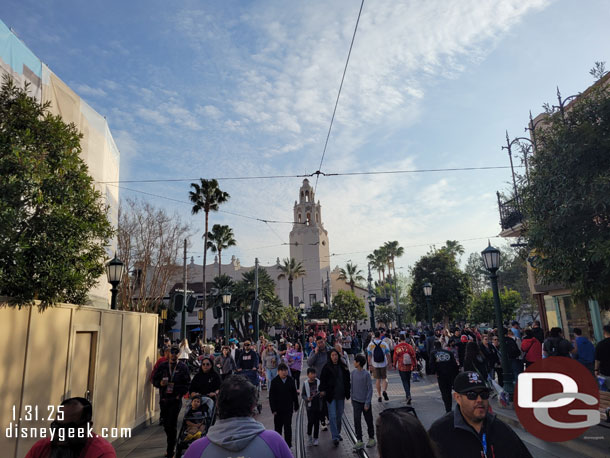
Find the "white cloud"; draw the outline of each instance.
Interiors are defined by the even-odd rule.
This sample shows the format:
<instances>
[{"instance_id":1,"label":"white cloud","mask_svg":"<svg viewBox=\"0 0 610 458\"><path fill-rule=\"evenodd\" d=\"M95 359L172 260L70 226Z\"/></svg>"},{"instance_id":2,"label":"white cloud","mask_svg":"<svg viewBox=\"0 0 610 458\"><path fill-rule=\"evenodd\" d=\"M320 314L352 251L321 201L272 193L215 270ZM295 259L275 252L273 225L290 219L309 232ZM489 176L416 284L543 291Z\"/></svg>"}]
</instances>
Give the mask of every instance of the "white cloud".
<instances>
[{"instance_id":1,"label":"white cloud","mask_svg":"<svg viewBox=\"0 0 610 458\"><path fill-rule=\"evenodd\" d=\"M108 94L101 88L95 88L85 84L77 84L79 83L73 85L74 88L79 95L84 96L104 97Z\"/></svg>"}]
</instances>

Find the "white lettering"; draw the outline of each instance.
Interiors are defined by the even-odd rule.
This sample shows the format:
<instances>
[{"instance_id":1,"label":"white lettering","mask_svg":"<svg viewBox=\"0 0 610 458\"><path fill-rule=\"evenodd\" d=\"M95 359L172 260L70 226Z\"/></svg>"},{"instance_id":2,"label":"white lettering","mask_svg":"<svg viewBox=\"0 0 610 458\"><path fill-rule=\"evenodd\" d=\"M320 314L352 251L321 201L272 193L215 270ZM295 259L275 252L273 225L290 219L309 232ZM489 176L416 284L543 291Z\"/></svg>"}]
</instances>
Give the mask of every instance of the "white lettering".
<instances>
[{"instance_id":1,"label":"white lettering","mask_svg":"<svg viewBox=\"0 0 610 458\"><path fill-rule=\"evenodd\" d=\"M572 416L581 415L586 416L586 420L578 422L561 422L550 417L548 408L534 408L533 413L536 419L543 424L550 427L560 429L570 429L587 428L599 424L601 416L599 410L595 409L572 409L567 412ZM582 393L564 393L551 394L543 397L539 401L551 401L564 398L569 397L571 402L576 399L580 400L589 405L597 405L597 399L593 396Z\"/></svg>"},{"instance_id":2,"label":"white lettering","mask_svg":"<svg viewBox=\"0 0 610 458\"><path fill-rule=\"evenodd\" d=\"M578 393L578 387L577 382L572 378L564 374L549 372L524 372L518 375L518 398L517 403L520 408L556 408L565 406L569 404L573 401L573 396L561 396L553 401L533 401L533 381L536 379L546 379L558 381L562 386L562 393ZM543 399L549 398L546 395Z\"/></svg>"}]
</instances>

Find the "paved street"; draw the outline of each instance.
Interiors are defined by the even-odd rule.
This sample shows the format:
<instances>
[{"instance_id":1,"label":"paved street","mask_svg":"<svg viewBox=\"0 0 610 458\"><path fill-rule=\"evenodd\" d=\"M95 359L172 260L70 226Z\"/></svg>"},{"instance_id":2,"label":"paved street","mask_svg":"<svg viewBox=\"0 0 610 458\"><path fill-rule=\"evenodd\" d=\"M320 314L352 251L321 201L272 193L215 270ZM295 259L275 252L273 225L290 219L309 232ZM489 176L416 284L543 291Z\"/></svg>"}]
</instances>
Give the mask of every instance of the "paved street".
<instances>
[{"instance_id":1,"label":"paved street","mask_svg":"<svg viewBox=\"0 0 610 458\"><path fill-rule=\"evenodd\" d=\"M165 450L165 435L162 427L156 424L137 431L131 439L116 446L118 458L144 458L163 457ZM436 382L433 377L427 377L421 381L412 383L413 406L419 418L426 429L438 418L444 414L444 408ZM562 445L541 441L519 428L513 428L526 445L535 458L572 458L583 457L582 453L576 453ZM316 447L306 447L306 457L311 458L324 458L330 456L355 456L352 450L353 443L345 430L341 433L345 440L336 449L332 444L330 430L320 432L320 445ZM374 419L384 408L395 407L405 405L405 397L397 371L390 371L388 394L391 399L387 402L378 403L374 394L373 407ZM273 419L268 407L267 392L262 390L261 397L263 412L255 418L260 421L269 429L273 429ZM350 401L345 404L345 412L344 419L353 426L353 414ZM364 449L368 457L374 458L378 456L376 448ZM297 426L297 415L293 415L293 437L296 433ZM304 415L303 434L306 434L306 417ZM366 441L366 427L363 419L363 434ZM296 453L295 445L297 441L293 440L293 453Z\"/></svg>"}]
</instances>

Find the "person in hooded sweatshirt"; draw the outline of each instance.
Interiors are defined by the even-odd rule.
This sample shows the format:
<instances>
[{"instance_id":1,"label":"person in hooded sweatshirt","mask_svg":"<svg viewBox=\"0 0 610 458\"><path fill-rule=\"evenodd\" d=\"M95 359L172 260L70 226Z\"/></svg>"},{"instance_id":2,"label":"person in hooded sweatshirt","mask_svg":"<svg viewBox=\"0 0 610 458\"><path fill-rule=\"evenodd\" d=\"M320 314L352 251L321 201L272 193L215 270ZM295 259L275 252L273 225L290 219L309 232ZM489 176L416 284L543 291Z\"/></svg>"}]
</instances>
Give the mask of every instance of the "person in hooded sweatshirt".
<instances>
[{"instance_id":1,"label":"person in hooded sweatshirt","mask_svg":"<svg viewBox=\"0 0 610 458\"><path fill-rule=\"evenodd\" d=\"M253 418L252 414L257 405L258 397L256 388L244 377L235 375L226 379L221 386L218 398L218 419L215 424L210 427L206 436L193 442L185 453L184 458L225 458L229 456L249 458L293 458L291 451L281 435L271 430L266 430L264 426Z\"/></svg>"}]
</instances>

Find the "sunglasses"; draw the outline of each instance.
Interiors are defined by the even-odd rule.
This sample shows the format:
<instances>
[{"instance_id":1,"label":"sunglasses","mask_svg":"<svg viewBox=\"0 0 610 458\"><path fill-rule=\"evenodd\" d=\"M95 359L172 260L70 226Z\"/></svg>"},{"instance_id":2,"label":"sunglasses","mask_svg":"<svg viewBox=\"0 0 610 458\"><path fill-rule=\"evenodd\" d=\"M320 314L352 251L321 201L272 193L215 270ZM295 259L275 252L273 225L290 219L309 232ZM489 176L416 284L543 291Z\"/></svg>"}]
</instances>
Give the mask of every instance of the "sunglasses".
<instances>
[{"instance_id":1,"label":"sunglasses","mask_svg":"<svg viewBox=\"0 0 610 458\"><path fill-rule=\"evenodd\" d=\"M209 363L203 363L202 365L203 367L210 366L212 365Z\"/></svg>"},{"instance_id":2,"label":"sunglasses","mask_svg":"<svg viewBox=\"0 0 610 458\"><path fill-rule=\"evenodd\" d=\"M490 393L487 389L482 391L469 391L465 393L460 393L466 396L468 400L475 401L480 396L482 400L486 400L489 399Z\"/></svg>"}]
</instances>

